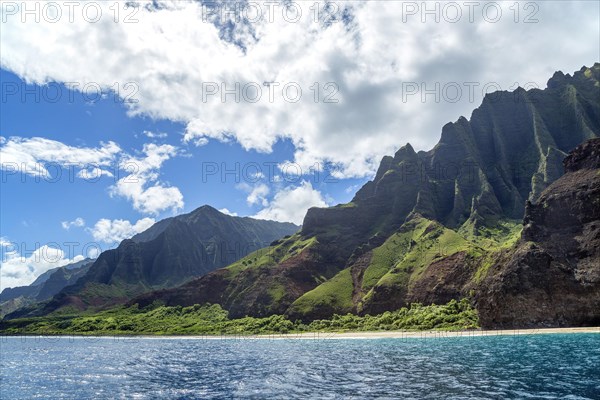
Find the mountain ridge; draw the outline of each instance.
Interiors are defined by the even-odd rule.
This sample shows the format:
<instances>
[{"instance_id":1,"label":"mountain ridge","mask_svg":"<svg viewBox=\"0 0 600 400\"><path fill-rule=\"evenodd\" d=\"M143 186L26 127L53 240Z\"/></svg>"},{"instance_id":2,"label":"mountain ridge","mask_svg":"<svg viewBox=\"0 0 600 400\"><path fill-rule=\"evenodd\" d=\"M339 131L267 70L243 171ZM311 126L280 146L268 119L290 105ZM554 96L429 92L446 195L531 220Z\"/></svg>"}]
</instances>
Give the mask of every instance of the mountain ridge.
<instances>
[{"instance_id":1,"label":"mountain ridge","mask_svg":"<svg viewBox=\"0 0 600 400\"><path fill-rule=\"evenodd\" d=\"M78 310L90 308L102 308L127 301L136 295L154 289L179 285L188 280L229 264L255 250L269 245L272 241L295 232L300 228L293 224L230 216L222 213L210 206L204 205L189 213L159 221L145 231L121 242L117 248L102 252L85 274L73 284L64 288L47 303L18 311L8 315L7 319L27 315L42 315L69 307Z\"/></svg>"},{"instance_id":2,"label":"mountain ridge","mask_svg":"<svg viewBox=\"0 0 600 400\"><path fill-rule=\"evenodd\" d=\"M266 249L265 254L248 256L225 268L189 282L180 287L142 295L129 303L144 306L156 301L169 305L185 305L216 303L228 310L231 317L260 316L283 313L295 318L310 320L326 317L334 313L372 313L395 309L413 302L435 302L468 297L475 284L485 278L496 253L511 247L519 237L526 204L539 198L547 187L562 175L562 158L579 143L600 136L600 62L590 68L584 67L572 75L557 73L549 80L547 89L517 90L486 95L481 106L474 110L469 121L463 117L443 127L439 143L430 150L417 152L409 144L400 148L393 156L384 156L373 180L366 183L349 203L327 208L310 208L299 233Z\"/></svg>"}]
</instances>

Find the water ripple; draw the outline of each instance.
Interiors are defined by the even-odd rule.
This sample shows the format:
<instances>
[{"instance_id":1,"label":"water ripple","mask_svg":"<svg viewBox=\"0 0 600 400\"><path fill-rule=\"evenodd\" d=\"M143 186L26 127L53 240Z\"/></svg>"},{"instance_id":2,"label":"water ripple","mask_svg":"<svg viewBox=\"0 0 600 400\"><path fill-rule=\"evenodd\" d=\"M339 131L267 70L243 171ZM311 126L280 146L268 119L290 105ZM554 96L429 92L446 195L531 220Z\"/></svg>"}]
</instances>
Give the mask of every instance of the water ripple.
<instances>
[{"instance_id":1,"label":"water ripple","mask_svg":"<svg viewBox=\"0 0 600 400\"><path fill-rule=\"evenodd\" d=\"M82 399L86 398L183 399L275 398L298 399L444 399L600 399L600 334L574 334L420 339L320 340L214 340L78 338L1 338L1 370L0 397L4 399Z\"/></svg>"}]
</instances>

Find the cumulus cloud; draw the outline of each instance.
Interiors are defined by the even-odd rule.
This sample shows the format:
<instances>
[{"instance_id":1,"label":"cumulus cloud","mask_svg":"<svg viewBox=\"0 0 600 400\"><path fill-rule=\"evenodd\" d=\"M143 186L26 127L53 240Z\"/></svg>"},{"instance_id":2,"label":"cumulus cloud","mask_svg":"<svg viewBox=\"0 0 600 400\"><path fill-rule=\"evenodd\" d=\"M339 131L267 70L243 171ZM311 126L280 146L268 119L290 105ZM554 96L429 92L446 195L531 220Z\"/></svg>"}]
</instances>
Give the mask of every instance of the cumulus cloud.
<instances>
[{"instance_id":1,"label":"cumulus cloud","mask_svg":"<svg viewBox=\"0 0 600 400\"><path fill-rule=\"evenodd\" d=\"M7 238L2 238L1 245L2 259L0 265L0 290L10 287L29 285L39 276L50 269L66 265L71 263L80 261L84 259L83 255L78 255L70 259L62 249L57 248L46 245L40 246L28 256L23 256L19 254L17 243L10 243Z\"/></svg>"},{"instance_id":2,"label":"cumulus cloud","mask_svg":"<svg viewBox=\"0 0 600 400\"><path fill-rule=\"evenodd\" d=\"M287 187L277 192L268 206L257 213L254 218L278 221L283 222L290 222L301 225L307 210L311 207L327 207L327 203L319 191L313 188L311 183L303 180L301 184L295 187Z\"/></svg>"},{"instance_id":3,"label":"cumulus cloud","mask_svg":"<svg viewBox=\"0 0 600 400\"><path fill-rule=\"evenodd\" d=\"M259 205L266 206L268 205L268 201L267 197L270 192L269 187L263 183L259 183L252 185L244 182L237 185L237 188L242 190L248 193L247 198L247 203L250 205Z\"/></svg>"},{"instance_id":4,"label":"cumulus cloud","mask_svg":"<svg viewBox=\"0 0 600 400\"><path fill-rule=\"evenodd\" d=\"M144 218L139 220L133 224L129 221L120 219L110 220L105 218L98 220L92 228L88 228L88 230L96 241L113 244L121 242L122 240L130 238L136 234L144 231L152 226L156 221L152 218Z\"/></svg>"},{"instance_id":5,"label":"cumulus cloud","mask_svg":"<svg viewBox=\"0 0 600 400\"><path fill-rule=\"evenodd\" d=\"M61 225L63 229L68 230L72 227L81 227L85 226L85 221L83 218L79 217L72 221L65 221L61 222Z\"/></svg>"},{"instance_id":6,"label":"cumulus cloud","mask_svg":"<svg viewBox=\"0 0 600 400\"><path fill-rule=\"evenodd\" d=\"M110 169L122 171L120 179L110 187L110 196L121 196L131 201L134 209L142 213L156 215L166 210L177 211L183 208L183 196L179 189L159 181L159 173L163 163L178 154L177 147L167 144L159 145L152 143L145 143L139 157L125 152L115 142L102 143L97 148L70 146L58 141L38 137L30 138L13 137L0 140L0 156L2 169L12 174L22 173L54 179L48 170L51 164L53 168L76 168L72 171L78 170L75 176L90 181L95 181L102 176L114 177ZM71 225L67 222L62 223L63 228L68 229ZM76 227L79 221L74 221Z\"/></svg>"},{"instance_id":7,"label":"cumulus cloud","mask_svg":"<svg viewBox=\"0 0 600 400\"><path fill-rule=\"evenodd\" d=\"M38 177L50 178L52 176L48 169L55 167L64 168L70 166L78 170L77 176L81 178L95 178L103 174L112 176L111 172L104 168L113 165L117 156L122 150L117 144L111 141L107 143L100 143L100 147L84 147L70 146L58 141L37 137L27 138L11 137L7 139L2 137L0 150L1 168L12 173L23 173Z\"/></svg>"},{"instance_id":8,"label":"cumulus cloud","mask_svg":"<svg viewBox=\"0 0 600 400\"><path fill-rule=\"evenodd\" d=\"M77 82L81 88L92 81L107 89L116 83L137 82L136 102L128 102L130 112L187 123L184 140L202 146L210 139L238 141L243 147L269 153L277 140L288 137L295 146L294 161L306 169L316 163L331 162L341 165L340 176L363 176L373 173L381 156L410 141L417 149L429 148L438 140L441 126L470 112L481 100L487 82L506 90L530 83L542 87L555 70L572 71L597 60L599 43L598 2L519 2L495 2L502 7L500 20L495 20L493 9L484 17L487 2L480 2L472 11L458 1L460 18L454 22L455 10L438 11L438 16L407 11L405 2L334 2L339 12L332 17L321 2L295 2L302 10L302 16L294 23L278 2L271 22L264 6L256 23L232 18L207 18L201 1L157 1L145 2L135 15L136 23L115 23L111 2L95 2L103 7L101 21L90 23L81 18L81 8L75 10L72 23L67 8L59 21L35 23L31 17L23 24L20 13L6 10L22 3L2 2L6 18L1 39L3 67L31 82ZM457 84L463 92L457 101L441 89L447 84ZM286 83L295 85L303 91L297 102L289 101L295 89L283 94ZM223 107L223 89L237 88L251 89L226 96ZM467 84L478 83L472 99ZM408 2L420 9L427 5L422 2ZM443 3L437 2L426 7L442 7ZM315 9L320 9L319 18L315 18ZM259 88L262 95L255 101ZM429 95L424 89L437 92Z\"/></svg>"},{"instance_id":9,"label":"cumulus cloud","mask_svg":"<svg viewBox=\"0 0 600 400\"><path fill-rule=\"evenodd\" d=\"M120 179L111 188L109 193L113 196L122 196L131 201L134 209L143 213L156 215L165 210L171 210L175 212L183 208L183 196L177 187L173 187L158 181L159 176L158 172L164 162L177 154L177 148L169 144L158 145L152 143L144 145L141 157L129 155L123 156L120 161L120 168L128 174Z\"/></svg>"}]
</instances>

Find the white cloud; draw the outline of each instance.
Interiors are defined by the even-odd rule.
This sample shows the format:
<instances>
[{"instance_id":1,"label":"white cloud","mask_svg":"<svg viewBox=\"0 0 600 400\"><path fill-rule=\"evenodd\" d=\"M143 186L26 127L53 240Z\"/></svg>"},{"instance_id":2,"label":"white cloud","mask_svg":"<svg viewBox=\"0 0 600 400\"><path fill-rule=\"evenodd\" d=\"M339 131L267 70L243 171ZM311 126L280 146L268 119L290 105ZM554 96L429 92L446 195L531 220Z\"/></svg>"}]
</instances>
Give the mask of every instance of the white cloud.
<instances>
[{"instance_id":1,"label":"white cloud","mask_svg":"<svg viewBox=\"0 0 600 400\"><path fill-rule=\"evenodd\" d=\"M121 196L131 201L135 210L148 214L156 215L165 210L177 211L183 208L183 196L178 188L159 181L159 172L164 162L178 154L176 147L167 144L159 145L152 143L144 144L141 157L136 157L125 152L114 142L103 143L97 148L70 146L58 141L37 137L31 138L11 137L0 141L0 157L3 169L12 173L25 173L30 175L48 177L52 179L59 175L50 173L47 168L68 168L72 167L79 171L74 176L93 182L102 176L115 176L109 169L123 171L122 176L110 189L111 196Z\"/></svg>"},{"instance_id":2,"label":"white cloud","mask_svg":"<svg viewBox=\"0 0 600 400\"><path fill-rule=\"evenodd\" d=\"M247 200L248 205L258 205L267 206L268 204L267 196L270 192L269 187L263 183L259 183L252 185L244 182L237 185L236 187L248 193Z\"/></svg>"},{"instance_id":3,"label":"white cloud","mask_svg":"<svg viewBox=\"0 0 600 400\"><path fill-rule=\"evenodd\" d=\"M259 171L258 172L254 172L249 174L249 180L254 182L265 178L265 174Z\"/></svg>"},{"instance_id":4,"label":"white cloud","mask_svg":"<svg viewBox=\"0 0 600 400\"><path fill-rule=\"evenodd\" d=\"M11 244L6 238L2 238L2 260L0 264L0 291L8 287L12 287L28 285L34 281L38 276L50 269L66 265L67 264L80 261L84 259L81 254L69 259L63 250L46 245L40 246L28 256L23 256L18 253L18 244Z\"/></svg>"},{"instance_id":5,"label":"white cloud","mask_svg":"<svg viewBox=\"0 0 600 400\"><path fill-rule=\"evenodd\" d=\"M200 137L198 138L194 138L193 141L194 145L198 147L200 147L208 144L209 142L208 138ZM189 139L188 140L189 142Z\"/></svg>"},{"instance_id":6,"label":"white cloud","mask_svg":"<svg viewBox=\"0 0 600 400\"><path fill-rule=\"evenodd\" d=\"M219 209L218 211L224 214L232 216L238 216L238 214L229 210L226 208L221 208L223 209Z\"/></svg>"},{"instance_id":7,"label":"white cloud","mask_svg":"<svg viewBox=\"0 0 600 400\"><path fill-rule=\"evenodd\" d=\"M311 207L328 207L327 203L319 191L314 189L311 183L303 180L300 185L296 187L287 187L277 192L268 206L256 214L253 218L272 220L283 222L292 222L296 224L302 224L306 211Z\"/></svg>"},{"instance_id":8,"label":"white cloud","mask_svg":"<svg viewBox=\"0 0 600 400\"><path fill-rule=\"evenodd\" d=\"M121 242L122 240L130 238L136 234L144 231L152 226L156 221L152 218L144 218L139 220L133 224L129 221L120 219L111 220L103 218L96 222L93 228L88 228L88 230L96 241L113 244Z\"/></svg>"},{"instance_id":9,"label":"white cloud","mask_svg":"<svg viewBox=\"0 0 600 400\"><path fill-rule=\"evenodd\" d=\"M91 167L83 168L77 172L76 176L81 179L87 180L88 181L93 182L100 178L100 177L105 176L111 178L115 176L110 170L100 168L96 166L89 166Z\"/></svg>"},{"instance_id":10,"label":"white cloud","mask_svg":"<svg viewBox=\"0 0 600 400\"><path fill-rule=\"evenodd\" d=\"M149 138L164 138L168 137L168 134L164 132L153 132L145 130L144 132L143 130L143 135Z\"/></svg>"},{"instance_id":11,"label":"white cloud","mask_svg":"<svg viewBox=\"0 0 600 400\"><path fill-rule=\"evenodd\" d=\"M100 174L113 175L105 169L114 164L117 155L123 150L114 142L102 143L97 148L69 146L61 142L39 137L27 138L11 137L2 139L0 150L1 168L7 171L16 172L47 178L57 174L51 174L48 169L58 167L63 168L71 166L80 172L76 174L81 178L97 178ZM82 171L89 171L88 175L82 175Z\"/></svg>"},{"instance_id":12,"label":"white cloud","mask_svg":"<svg viewBox=\"0 0 600 400\"><path fill-rule=\"evenodd\" d=\"M155 1L160 7L141 7L135 16L136 23L115 23L112 2L95 2L103 7L101 21L91 24L81 18L81 7L76 9L72 24L67 13L56 23L35 23L32 16L22 24L20 12L6 17L0 42L2 49L2 66L31 82L77 82L81 87L93 81L108 89L116 83L137 82L136 103L127 103L131 112L187 123L185 140L200 145L206 144L207 138L238 141L244 148L268 152L279 138L289 138L296 147L293 160L305 169L325 161L341 164L340 176L361 176L373 173L381 157L409 141L418 149L428 149L438 140L442 125L470 112L481 101L483 85L495 81L503 90L532 81L542 87L556 69L570 72L597 61L599 44L598 2L576 1L528 2L539 8L536 23L523 23L533 10L522 2L516 6L520 11L516 24L513 2L501 2L503 18L494 24L483 19L483 2L474 9L472 23L469 8L461 6L462 17L458 23L436 22L431 14L423 24L423 14L407 15L404 2L333 2L351 16L328 24L314 23L314 2L296 2L302 9L302 18L294 24L284 21L280 3L273 22L267 22L265 7L260 21L254 24L235 24L233 29L204 22L201 2L177 1ZM238 103L229 95L224 106L219 95L203 98L203 83L225 84L228 89L251 82L260 84L273 81L281 83L271 103L265 86L259 101L251 103L246 95ZM428 88L455 82L464 88L459 102L437 101L430 96L424 103L419 95L407 97L405 83L425 83ZM284 101L280 89L289 82L297 82L304 92L297 104ZM312 86L318 82L321 96L332 92L324 86L331 81L337 85L336 103L314 102ZM472 101L463 83L477 82L479 86ZM2 8L20 6L20 2L2 2ZM416 7L426 7L424 2L415 2Z\"/></svg>"},{"instance_id":13,"label":"white cloud","mask_svg":"<svg viewBox=\"0 0 600 400\"><path fill-rule=\"evenodd\" d=\"M99 258L97 257L101 254L101 250L99 247L91 246L90 246L87 251L87 258L94 259Z\"/></svg>"},{"instance_id":14,"label":"white cloud","mask_svg":"<svg viewBox=\"0 0 600 400\"><path fill-rule=\"evenodd\" d=\"M354 184L356 185L351 185L344 189L344 192L348 194L352 194L356 193L357 190L361 188L362 184Z\"/></svg>"},{"instance_id":15,"label":"white cloud","mask_svg":"<svg viewBox=\"0 0 600 400\"><path fill-rule=\"evenodd\" d=\"M68 230L73 226L77 227L81 227L85 226L85 221L83 218L79 217L72 221L65 221L61 222L61 225L63 229Z\"/></svg>"},{"instance_id":16,"label":"white cloud","mask_svg":"<svg viewBox=\"0 0 600 400\"><path fill-rule=\"evenodd\" d=\"M138 157L128 155L121 158L120 163L120 169L130 173L124 177L120 179L111 187L110 194L114 196L123 196L132 202L134 209L143 213L155 215L169 209L175 212L183 208L183 196L177 187L170 186L158 181L158 172L164 162L178 153L176 147L167 144L159 145L151 143L144 145L143 150L144 156Z\"/></svg>"}]
</instances>

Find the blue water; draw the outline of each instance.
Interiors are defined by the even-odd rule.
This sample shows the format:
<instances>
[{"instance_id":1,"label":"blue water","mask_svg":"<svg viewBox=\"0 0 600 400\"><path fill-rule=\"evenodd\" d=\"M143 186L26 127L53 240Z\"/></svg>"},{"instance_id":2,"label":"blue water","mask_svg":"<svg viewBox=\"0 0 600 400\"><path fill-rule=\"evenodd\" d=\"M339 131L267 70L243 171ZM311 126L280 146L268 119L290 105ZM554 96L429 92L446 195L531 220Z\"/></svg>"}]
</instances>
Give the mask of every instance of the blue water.
<instances>
[{"instance_id":1,"label":"blue water","mask_svg":"<svg viewBox=\"0 0 600 400\"><path fill-rule=\"evenodd\" d=\"M280 340L232 339L227 340L115 338L0 338L1 354L1 370L0 397L4 399L97 399L128 398L145 399L164 398L349 399L393 398L462 399L484 398L489 399L527 398L538 399L600 399L600 334L504 336L424 339L313 340Z\"/></svg>"}]
</instances>

